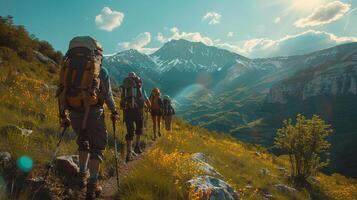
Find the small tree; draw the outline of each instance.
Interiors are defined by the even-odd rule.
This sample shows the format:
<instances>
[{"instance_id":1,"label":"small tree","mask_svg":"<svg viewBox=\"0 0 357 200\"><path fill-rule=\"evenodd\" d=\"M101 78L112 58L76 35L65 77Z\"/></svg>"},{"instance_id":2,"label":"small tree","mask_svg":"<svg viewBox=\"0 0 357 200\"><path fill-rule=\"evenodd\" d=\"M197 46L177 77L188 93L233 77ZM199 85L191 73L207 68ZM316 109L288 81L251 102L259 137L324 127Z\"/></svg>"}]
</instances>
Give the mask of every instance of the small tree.
<instances>
[{"instance_id":1,"label":"small tree","mask_svg":"<svg viewBox=\"0 0 357 200\"><path fill-rule=\"evenodd\" d=\"M322 168L328 165L329 160L321 161L320 157L322 153L326 153L331 144L325 138L333 132L330 125L320 118L319 116L315 115L310 119L306 119L303 115L299 114L296 119L296 124L293 124L291 119L285 120L283 128L278 129L276 138L275 139L275 146L281 149L286 150L289 156L289 160L291 165L291 176L296 185L300 185L305 184L308 177L317 173Z\"/></svg>"}]
</instances>

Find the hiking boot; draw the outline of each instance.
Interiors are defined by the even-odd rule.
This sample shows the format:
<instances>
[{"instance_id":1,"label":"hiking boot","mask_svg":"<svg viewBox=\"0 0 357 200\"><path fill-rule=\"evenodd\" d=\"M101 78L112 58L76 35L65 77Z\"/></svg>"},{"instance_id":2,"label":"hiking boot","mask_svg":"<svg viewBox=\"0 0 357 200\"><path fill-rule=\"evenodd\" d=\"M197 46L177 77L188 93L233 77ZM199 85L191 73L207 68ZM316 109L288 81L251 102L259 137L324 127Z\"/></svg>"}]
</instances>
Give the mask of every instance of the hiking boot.
<instances>
[{"instance_id":1,"label":"hiking boot","mask_svg":"<svg viewBox=\"0 0 357 200\"><path fill-rule=\"evenodd\" d=\"M87 180L89 176L89 173L87 172L80 172L78 173L76 179L77 177L76 183L79 188L79 189L83 189L85 188L87 184Z\"/></svg>"},{"instance_id":2,"label":"hiking boot","mask_svg":"<svg viewBox=\"0 0 357 200\"><path fill-rule=\"evenodd\" d=\"M88 182L87 186L86 199L87 200L93 200L100 196L100 195L102 191L102 187L97 184L97 182Z\"/></svg>"},{"instance_id":3,"label":"hiking boot","mask_svg":"<svg viewBox=\"0 0 357 200\"><path fill-rule=\"evenodd\" d=\"M132 141L127 141L126 158L126 162L129 162L134 160L133 156L132 147Z\"/></svg>"},{"instance_id":4,"label":"hiking boot","mask_svg":"<svg viewBox=\"0 0 357 200\"><path fill-rule=\"evenodd\" d=\"M128 153L127 152L126 158L126 162L129 162L134 160L134 156L133 156L132 152Z\"/></svg>"},{"instance_id":5,"label":"hiking boot","mask_svg":"<svg viewBox=\"0 0 357 200\"><path fill-rule=\"evenodd\" d=\"M141 145L136 145L134 149L134 151L136 154L140 154L144 152L142 150L140 146Z\"/></svg>"}]
</instances>

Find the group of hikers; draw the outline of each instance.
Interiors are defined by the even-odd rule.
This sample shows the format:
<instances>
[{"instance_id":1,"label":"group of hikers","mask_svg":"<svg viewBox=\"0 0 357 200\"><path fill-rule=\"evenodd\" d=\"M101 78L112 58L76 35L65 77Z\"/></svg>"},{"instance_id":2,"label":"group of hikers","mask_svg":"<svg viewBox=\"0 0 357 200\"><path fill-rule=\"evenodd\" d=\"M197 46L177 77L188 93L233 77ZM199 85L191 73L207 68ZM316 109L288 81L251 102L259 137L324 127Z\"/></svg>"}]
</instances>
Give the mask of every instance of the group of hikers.
<instances>
[{"instance_id":1,"label":"group of hikers","mask_svg":"<svg viewBox=\"0 0 357 200\"><path fill-rule=\"evenodd\" d=\"M79 171L77 179L79 188L84 189L86 186L86 199L95 199L101 189L98 183L99 166L103 159L103 152L107 145L107 131L104 118L104 105L105 103L111 112L110 118L113 122L113 128L115 132L115 124L119 119L119 112L116 107L111 86L109 72L102 66L103 52L101 45L93 38L89 36L80 36L74 38L70 41L69 48L64 59L63 65L60 71L60 82L57 94L59 101L59 113L61 126L65 128L72 126L72 128L77 135L77 140L79 156ZM136 73L130 72L121 85L121 96L120 107L123 112L123 120L125 123L127 132L125 136L126 146L126 162L132 161L135 155L143 152L141 148L140 141L146 121L150 113L152 118L153 126L153 135L152 139L155 140L162 135L160 126L162 117L164 119L166 130L171 131L172 116L176 113L171 104L170 97L166 95L162 97L159 88L154 88L148 98L143 88L143 81Z\"/></svg>"}]
</instances>

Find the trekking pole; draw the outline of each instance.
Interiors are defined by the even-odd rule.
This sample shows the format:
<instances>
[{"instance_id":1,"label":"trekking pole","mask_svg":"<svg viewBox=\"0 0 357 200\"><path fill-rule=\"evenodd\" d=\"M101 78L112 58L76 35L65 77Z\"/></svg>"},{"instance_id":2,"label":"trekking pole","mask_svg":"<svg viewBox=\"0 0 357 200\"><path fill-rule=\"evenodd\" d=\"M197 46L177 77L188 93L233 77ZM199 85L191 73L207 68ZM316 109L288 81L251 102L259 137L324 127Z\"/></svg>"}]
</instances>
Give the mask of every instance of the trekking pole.
<instances>
[{"instance_id":1,"label":"trekking pole","mask_svg":"<svg viewBox=\"0 0 357 200\"><path fill-rule=\"evenodd\" d=\"M56 148L53 154L52 155L50 162L47 167L45 173L44 177L43 178L42 183L36 191L34 191L32 198L33 200L36 196L36 195L42 188L44 186L49 175L49 173L51 169L56 158L57 154L59 150L60 145L63 139L65 133L68 127L69 126L65 126L62 131L60 137L60 138L56 146Z\"/></svg>"},{"instance_id":2,"label":"trekking pole","mask_svg":"<svg viewBox=\"0 0 357 200\"><path fill-rule=\"evenodd\" d=\"M144 128L146 133L145 134L146 138L145 139L145 147L147 147L148 143L148 112L145 111L144 122Z\"/></svg>"},{"instance_id":3,"label":"trekking pole","mask_svg":"<svg viewBox=\"0 0 357 200\"><path fill-rule=\"evenodd\" d=\"M116 173L117 189L119 192L119 179L118 164L118 151L117 146L116 133L116 129L115 120L112 120L113 127L114 141L115 155L114 153L115 159L115 163Z\"/></svg>"},{"instance_id":4,"label":"trekking pole","mask_svg":"<svg viewBox=\"0 0 357 200\"><path fill-rule=\"evenodd\" d=\"M50 162L46 169L45 175L43 179L43 182L45 182L49 174L49 172L52 167L53 163L56 158L57 154L59 150L60 145L63 139L65 133L68 127L69 126L65 126L62 131L60 137L60 138L56 146L56 148L53 154Z\"/></svg>"}]
</instances>

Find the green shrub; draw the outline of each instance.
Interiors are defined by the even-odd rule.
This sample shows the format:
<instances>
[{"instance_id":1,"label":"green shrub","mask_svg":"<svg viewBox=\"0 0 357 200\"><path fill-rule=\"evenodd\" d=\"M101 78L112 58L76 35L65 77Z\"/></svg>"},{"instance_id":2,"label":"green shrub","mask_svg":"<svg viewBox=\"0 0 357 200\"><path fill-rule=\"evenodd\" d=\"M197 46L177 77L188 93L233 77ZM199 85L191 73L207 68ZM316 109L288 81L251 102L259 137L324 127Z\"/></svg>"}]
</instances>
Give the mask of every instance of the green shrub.
<instances>
[{"instance_id":1,"label":"green shrub","mask_svg":"<svg viewBox=\"0 0 357 200\"><path fill-rule=\"evenodd\" d=\"M285 120L284 123L284 128L278 129L275 141L275 146L288 152L291 169L291 176L296 184L305 184L307 179L312 175L314 175L322 168L328 164L328 160L325 162L321 161L320 155L328 150L330 144L325 138L332 133L331 126L328 124L318 116L314 115L311 119L306 119L303 115L298 115L296 119L296 124L293 124L291 119Z\"/></svg>"}]
</instances>

